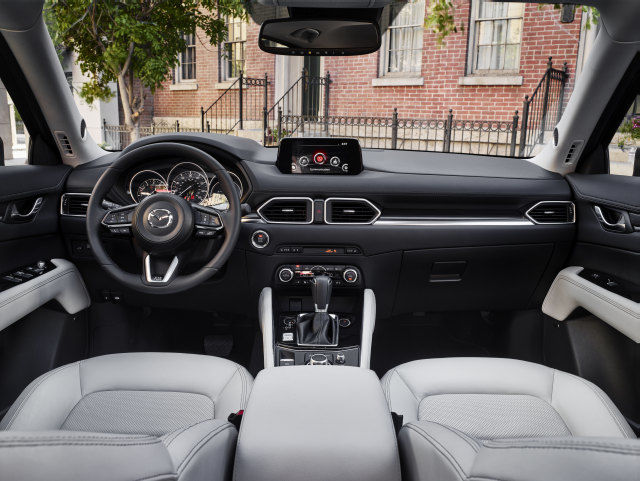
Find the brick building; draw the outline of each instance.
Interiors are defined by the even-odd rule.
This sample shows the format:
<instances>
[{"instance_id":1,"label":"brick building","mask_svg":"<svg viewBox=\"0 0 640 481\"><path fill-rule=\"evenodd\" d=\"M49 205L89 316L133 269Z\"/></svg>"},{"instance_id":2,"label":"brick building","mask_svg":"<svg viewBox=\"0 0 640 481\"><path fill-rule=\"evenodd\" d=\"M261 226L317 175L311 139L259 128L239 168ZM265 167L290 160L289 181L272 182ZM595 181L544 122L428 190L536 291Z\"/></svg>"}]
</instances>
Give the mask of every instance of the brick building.
<instances>
[{"instance_id":1,"label":"brick building","mask_svg":"<svg viewBox=\"0 0 640 481\"><path fill-rule=\"evenodd\" d=\"M585 14L578 8L572 22L562 23L564 11L545 5L491 2L484 0L454 0L456 25L463 27L439 45L435 35L423 27L428 0L410 0L408 4L389 8L382 22L388 24L381 50L367 56L312 58L274 56L258 50L259 24L229 20L229 41L219 45L209 45L201 31L187 38L189 46L180 56L180 64L148 103L147 117L157 124L174 124L177 119L183 127L201 128L202 122L201 111L205 110L226 92L223 99L205 117L210 130L224 131L232 124L235 132L240 127L235 120L220 127L218 116L237 116L238 76L241 70L250 79L268 79L267 87L248 85L244 91L244 130L256 130L256 139L262 139L262 107L269 108L269 124L274 123L278 106L286 114L346 116L391 117L395 108L401 118L424 119L444 119L451 108L456 119L510 122L516 109L522 110L524 95L531 95L547 70L548 57L553 57L554 67L561 70L566 61L568 75L562 98L568 99L583 60L587 37L591 34L585 28ZM301 76L303 71L309 77L323 77L329 72L331 80L328 88L320 82L308 83L275 104Z\"/></svg>"}]
</instances>

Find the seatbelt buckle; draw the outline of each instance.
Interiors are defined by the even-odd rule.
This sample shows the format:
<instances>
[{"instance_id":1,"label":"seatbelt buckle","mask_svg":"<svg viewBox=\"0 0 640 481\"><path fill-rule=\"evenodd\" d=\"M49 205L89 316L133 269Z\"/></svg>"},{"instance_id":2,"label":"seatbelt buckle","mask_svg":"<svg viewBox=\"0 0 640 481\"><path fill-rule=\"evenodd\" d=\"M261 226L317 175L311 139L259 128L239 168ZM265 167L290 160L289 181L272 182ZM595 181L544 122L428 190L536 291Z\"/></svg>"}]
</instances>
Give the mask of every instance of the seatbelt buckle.
<instances>
[{"instance_id":1,"label":"seatbelt buckle","mask_svg":"<svg viewBox=\"0 0 640 481\"><path fill-rule=\"evenodd\" d=\"M235 426L239 432L240 426L244 412L244 410L239 410L239 411L235 413L231 413L228 417L228 422L229 422Z\"/></svg>"}]
</instances>

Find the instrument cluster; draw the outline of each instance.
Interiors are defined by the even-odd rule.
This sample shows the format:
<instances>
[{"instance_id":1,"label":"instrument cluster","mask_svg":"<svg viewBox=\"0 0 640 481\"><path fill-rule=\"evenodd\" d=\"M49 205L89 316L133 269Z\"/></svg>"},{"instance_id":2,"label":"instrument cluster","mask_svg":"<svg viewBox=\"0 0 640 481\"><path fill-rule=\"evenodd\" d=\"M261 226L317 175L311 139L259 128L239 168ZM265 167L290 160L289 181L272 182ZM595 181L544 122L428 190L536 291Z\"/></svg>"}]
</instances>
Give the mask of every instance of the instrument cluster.
<instances>
[{"instance_id":1,"label":"instrument cluster","mask_svg":"<svg viewBox=\"0 0 640 481\"><path fill-rule=\"evenodd\" d=\"M168 192L182 197L187 201L223 210L227 210L229 206L228 200L222 189L221 183L215 173L207 172L198 164L191 162L180 162L167 169L146 169L138 171L130 176L127 192L133 201L138 203L148 196L161 192ZM244 192L243 182L236 173L228 171L241 199Z\"/></svg>"}]
</instances>

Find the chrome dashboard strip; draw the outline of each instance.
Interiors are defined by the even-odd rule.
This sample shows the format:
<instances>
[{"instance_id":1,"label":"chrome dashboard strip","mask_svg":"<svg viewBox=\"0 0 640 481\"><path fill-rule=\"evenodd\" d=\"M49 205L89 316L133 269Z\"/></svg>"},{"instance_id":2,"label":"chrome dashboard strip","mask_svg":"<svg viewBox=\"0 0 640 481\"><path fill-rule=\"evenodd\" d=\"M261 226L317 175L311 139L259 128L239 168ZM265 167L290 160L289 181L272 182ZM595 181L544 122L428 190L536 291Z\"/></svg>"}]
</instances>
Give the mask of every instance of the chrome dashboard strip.
<instances>
[{"instance_id":1,"label":"chrome dashboard strip","mask_svg":"<svg viewBox=\"0 0 640 481\"><path fill-rule=\"evenodd\" d=\"M373 223L373 225L390 226L443 226L447 227L456 226L474 226L497 227L532 226L536 225L528 219L522 218L496 219L448 219L426 218L386 218L382 217Z\"/></svg>"}]
</instances>

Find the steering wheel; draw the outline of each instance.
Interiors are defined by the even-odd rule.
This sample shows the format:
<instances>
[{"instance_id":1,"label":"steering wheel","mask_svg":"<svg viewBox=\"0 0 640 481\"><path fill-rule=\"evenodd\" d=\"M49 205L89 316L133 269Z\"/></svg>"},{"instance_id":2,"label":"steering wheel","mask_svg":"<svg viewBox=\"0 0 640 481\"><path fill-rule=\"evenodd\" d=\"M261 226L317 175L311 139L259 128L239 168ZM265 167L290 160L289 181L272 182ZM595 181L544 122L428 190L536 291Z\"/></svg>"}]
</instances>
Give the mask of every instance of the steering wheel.
<instances>
[{"instance_id":1,"label":"steering wheel","mask_svg":"<svg viewBox=\"0 0 640 481\"><path fill-rule=\"evenodd\" d=\"M161 294L175 293L194 287L214 275L228 260L237 242L241 223L241 206L239 197L233 181L224 167L212 156L192 146L176 143L158 143L139 147L122 155L101 175L92 192L87 209L87 231L89 243L98 262L113 278L130 288L144 293ZM147 197L139 203L108 210L103 208L102 204L105 197L124 172L141 163L166 156L187 158L191 161L199 162L215 173L228 200L229 209L224 211L191 203L176 194L160 192ZM101 237L101 231L106 229L121 235L130 235L141 253L142 274L133 274L125 271L116 264L105 251ZM196 237L211 241L223 233L226 238L213 257L197 271L187 275L180 275L180 269L185 264Z\"/></svg>"}]
</instances>

